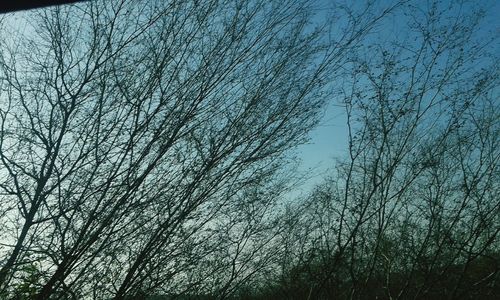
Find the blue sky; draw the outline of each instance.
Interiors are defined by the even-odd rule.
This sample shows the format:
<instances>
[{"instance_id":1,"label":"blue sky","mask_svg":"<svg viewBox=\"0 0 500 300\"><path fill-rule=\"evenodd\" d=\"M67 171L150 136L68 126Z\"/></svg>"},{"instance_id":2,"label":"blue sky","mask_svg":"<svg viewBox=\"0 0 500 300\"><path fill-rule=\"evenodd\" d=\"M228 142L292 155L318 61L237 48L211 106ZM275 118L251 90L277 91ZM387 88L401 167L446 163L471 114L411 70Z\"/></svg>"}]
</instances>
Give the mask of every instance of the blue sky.
<instances>
[{"instance_id":1,"label":"blue sky","mask_svg":"<svg viewBox=\"0 0 500 300\"><path fill-rule=\"evenodd\" d=\"M338 99L331 99L325 109L324 115L319 125L310 132L310 141L306 144L299 146L298 151L299 157L302 161L300 169L303 170L312 169L311 171L318 174L316 179L320 179L322 175L334 166L334 159L346 155L347 145L347 130L345 110L337 104Z\"/></svg>"},{"instance_id":2,"label":"blue sky","mask_svg":"<svg viewBox=\"0 0 500 300\"><path fill-rule=\"evenodd\" d=\"M302 145L297 148L297 155L301 162L299 170L304 171L313 176L302 188L309 189L315 182L320 182L324 174L334 167L336 158L344 157L347 153L347 131L345 110L339 106L339 99L331 98L324 109L324 115L319 125L310 132L310 141L306 144ZM489 15L485 21L486 26L484 34L500 34L500 1L496 0L482 0L477 2L490 7ZM399 17L389 18L387 22L377 28L378 34L384 34L391 38L393 38L400 34L397 30L399 26L395 26L397 25ZM328 12L326 8L331 7L332 0L313 0L314 4L318 7L317 21L321 22ZM385 7L391 4L398 0L379 0L375 3L381 7ZM418 3L425 7L428 4L429 0L416 0L412 3ZM363 0L356 0L355 5L366 2ZM14 21L19 22L19 18L14 15ZM347 4L353 4L348 0L343 0ZM492 45L492 47L499 48L500 45ZM455 0L449 0L443 2L453 1Z\"/></svg>"},{"instance_id":3,"label":"blue sky","mask_svg":"<svg viewBox=\"0 0 500 300\"><path fill-rule=\"evenodd\" d=\"M297 147L297 155L301 162L299 170L305 172L312 177L304 185L298 188L306 192L316 183L320 182L325 174L334 167L336 158L346 157L347 153L347 135L346 114L344 109L339 106L339 99L331 99L325 108L324 115L318 127L311 131L310 136L310 140L307 144ZM487 15L481 26L481 31L485 36L492 35L500 35L500 1L490 0L476 2L472 1L467 5L475 6L482 5L487 9ZM400 37L406 35L400 31L401 27L396 24L402 23L401 13L399 13L389 18L376 29L378 33L376 37L384 36L391 39ZM422 10L432 1L419 0L411 2L422 6ZM395 2L392 0L381 0L376 3L382 7ZM327 0L322 0L317 2L319 7L328 7L331 2ZM492 49L500 49L500 45L494 44ZM320 12L318 18L324 18L324 12ZM443 1L444 5L454 0Z\"/></svg>"}]
</instances>

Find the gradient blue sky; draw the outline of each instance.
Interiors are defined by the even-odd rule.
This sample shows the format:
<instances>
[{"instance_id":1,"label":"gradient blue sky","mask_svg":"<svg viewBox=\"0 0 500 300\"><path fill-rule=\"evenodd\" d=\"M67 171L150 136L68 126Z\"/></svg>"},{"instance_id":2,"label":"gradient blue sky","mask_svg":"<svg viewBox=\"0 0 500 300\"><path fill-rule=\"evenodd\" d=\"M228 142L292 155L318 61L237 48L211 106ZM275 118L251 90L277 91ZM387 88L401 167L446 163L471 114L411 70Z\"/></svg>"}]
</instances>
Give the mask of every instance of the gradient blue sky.
<instances>
[{"instance_id":1,"label":"gradient blue sky","mask_svg":"<svg viewBox=\"0 0 500 300\"><path fill-rule=\"evenodd\" d=\"M347 153L347 130L345 109L339 106L339 99L331 98L325 109L324 115L318 127L311 131L309 143L299 146L297 150L297 155L301 162L299 170L305 172L311 177L300 189L306 192L323 179L325 174L334 167L336 158L346 157ZM487 8L487 15L482 24L482 33L486 35L500 35L500 1L496 0L486 0L475 3L472 0L469 5L481 5ZM397 26L398 22L403 22L401 18L401 14L396 13L394 16L390 17L377 28L377 33L392 38L397 38L405 33L399 31L401 26ZM395 2L394 0L380 0L376 3L382 7ZM327 7L333 2L326 0L317 1L319 7ZM424 0L420 0L411 2L422 5L423 10L430 1ZM497 49L496 52L500 52L500 44L490 45ZM320 11L319 18L323 18L324 14ZM455 0L442 1L445 4ZM360 0L356 4L364 2Z\"/></svg>"}]
</instances>

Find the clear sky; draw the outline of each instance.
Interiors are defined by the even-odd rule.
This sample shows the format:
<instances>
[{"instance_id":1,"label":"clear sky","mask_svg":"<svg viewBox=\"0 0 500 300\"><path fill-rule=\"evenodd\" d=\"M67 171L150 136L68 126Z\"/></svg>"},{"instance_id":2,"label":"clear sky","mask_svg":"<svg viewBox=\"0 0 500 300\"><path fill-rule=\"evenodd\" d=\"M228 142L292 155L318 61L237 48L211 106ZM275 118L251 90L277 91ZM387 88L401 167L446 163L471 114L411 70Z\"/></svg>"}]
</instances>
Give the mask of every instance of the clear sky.
<instances>
[{"instance_id":1,"label":"clear sky","mask_svg":"<svg viewBox=\"0 0 500 300\"><path fill-rule=\"evenodd\" d=\"M346 157L347 153L347 135L346 114L344 108L339 106L339 99L331 99L325 109L325 113L318 127L311 131L310 136L310 142L304 145L299 146L297 150L298 158L302 161L299 170L304 171L311 177L304 185L297 188L303 192L307 192L316 183L320 182L324 174L334 167L336 158ZM470 1L468 5L476 6L480 4L487 9L487 15L482 24L482 33L486 35L500 35L500 1L496 0L486 0L478 2ZM404 34L396 24L402 21L401 13L397 13L390 17L383 23L377 29L378 34L387 36L389 38L397 38ZM390 5L396 1L392 0L381 0L376 3L382 6ZM318 2L318 7L328 7L331 1L327 0L322 0ZM432 1L422 0L411 2L424 6L428 5ZM500 45L496 44L491 46L498 49L497 54L500 50ZM318 16L320 19L324 17L321 12ZM443 2L444 5L453 0L448 0ZM360 0L358 3L365 2Z\"/></svg>"},{"instance_id":2,"label":"clear sky","mask_svg":"<svg viewBox=\"0 0 500 300\"><path fill-rule=\"evenodd\" d=\"M347 155L347 135L346 114L344 109L339 104L340 99L331 98L324 109L324 115L318 127L317 127L310 132L310 141L306 144L302 145L297 148L297 155L301 162L299 170L305 172L312 177L307 181L305 185L297 188L306 190L313 186L315 182L320 182L324 174L334 167L336 158L340 158ZM500 1L496 0L481 0L480 3L486 7L490 7L486 21L488 27L486 33L500 35ZM402 33L398 31L397 23L399 19L397 13L396 16L388 19L385 23L377 28L378 32L389 36L393 38ZM326 16L333 3L340 1L322 0L313 0L318 9L317 19L320 23ZM375 3L381 7L389 6L398 0L379 0ZM357 0L353 2L349 0L339 0L348 5L360 5L366 1L363 0ZM423 6L427 5L431 1L425 0L416 0L412 3L417 3ZM13 15L12 21L19 22L17 15ZM496 47L500 50L500 45L491 45ZM455 0L446 0L445 3Z\"/></svg>"},{"instance_id":3,"label":"clear sky","mask_svg":"<svg viewBox=\"0 0 500 300\"><path fill-rule=\"evenodd\" d=\"M311 179L311 183L321 179L322 175L334 166L334 159L347 155L347 135L346 114L344 109L338 105L338 99L331 99L325 109L324 115L319 125L310 132L310 142L301 146L297 149L299 154L298 156L302 161L300 169L304 171L311 169L315 176Z\"/></svg>"}]
</instances>

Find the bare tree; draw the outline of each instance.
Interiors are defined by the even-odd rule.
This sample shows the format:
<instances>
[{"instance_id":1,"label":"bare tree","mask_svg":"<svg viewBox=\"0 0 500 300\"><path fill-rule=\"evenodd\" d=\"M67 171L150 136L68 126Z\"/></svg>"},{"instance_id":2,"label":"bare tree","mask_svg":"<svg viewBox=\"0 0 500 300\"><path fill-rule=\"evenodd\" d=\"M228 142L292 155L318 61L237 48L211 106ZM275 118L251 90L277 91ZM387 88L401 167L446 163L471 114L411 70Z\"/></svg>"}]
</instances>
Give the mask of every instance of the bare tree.
<instances>
[{"instance_id":1,"label":"bare tree","mask_svg":"<svg viewBox=\"0 0 500 300\"><path fill-rule=\"evenodd\" d=\"M18 286L28 284L30 296L37 299L70 298L118 299L161 292L176 294L200 286L200 277L191 276L202 259L216 254L218 248L209 247L214 224L224 224L217 234L235 235L229 229L239 225L237 239L226 238L232 272L217 288L221 298L227 297L243 279L261 269L272 254L259 254L277 234L258 236L270 219L267 214L269 206L250 193L270 182L286 163L283 154L307 139L307 133L316 123L326 96L325 87L329 78L344 62L349 49L389 10L364 18L350 18L342 35L332 41L326 39L326 26L313 27L310 23L311 5L305 1L95 1L32 13L22 24L26 30L3 40L0 46L0 163L0 200L1 248L0 286L7 298ZM224 223L224 214L229 211L228 225Z\"/></svg>"},{"instance_id":2,"label":"bare tree","mask_svg":"<svg viewBox=\"0 0 500 300\"><path fill-rule=\"evenodd\" d=\"M374 298L402 299L435 298L488 297L498 286L499 181L498 176L500 155L498 89L498 56L488 48L498 37L485 35L483 31L484 13L467 2L450 4L434 1L427 7L409 5L402 10L409 17L395 16L401 29L406 21L408 39L388 40L383 36L373 38L352 54L352 64L347 73L341 95L347 114L349 137L348 159L339 161L330 178L318 187L302 207L308 213L301 217L309 226L308 238L301 243L308 249L298 256L306 257L295 264L300 266L320 265L313 270L302 270L305 284L315 297Z\"/></svg>"}]
</instances>

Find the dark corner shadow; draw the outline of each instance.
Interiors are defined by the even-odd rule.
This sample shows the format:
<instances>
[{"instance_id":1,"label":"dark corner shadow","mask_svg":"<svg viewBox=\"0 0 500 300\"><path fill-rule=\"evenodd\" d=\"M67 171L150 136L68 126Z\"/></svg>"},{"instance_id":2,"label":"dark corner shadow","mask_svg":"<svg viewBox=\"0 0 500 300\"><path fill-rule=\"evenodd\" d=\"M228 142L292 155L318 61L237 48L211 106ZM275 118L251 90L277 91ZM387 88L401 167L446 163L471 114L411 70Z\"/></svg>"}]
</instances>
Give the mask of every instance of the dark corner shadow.
<instances>
[{"instance_id":1,"label":"dark corner shadow","mask_svg":"<svg viewBox=\"0 0 500 300\"><path fill-rule=\"evenodd\" d=\"M86 1L88 0L17 0L15 1L4 1L0 2L0 14L5 13L18 11L32 9L45 7L50 6L67 4Z\"/></svg>"}]
</instances>

